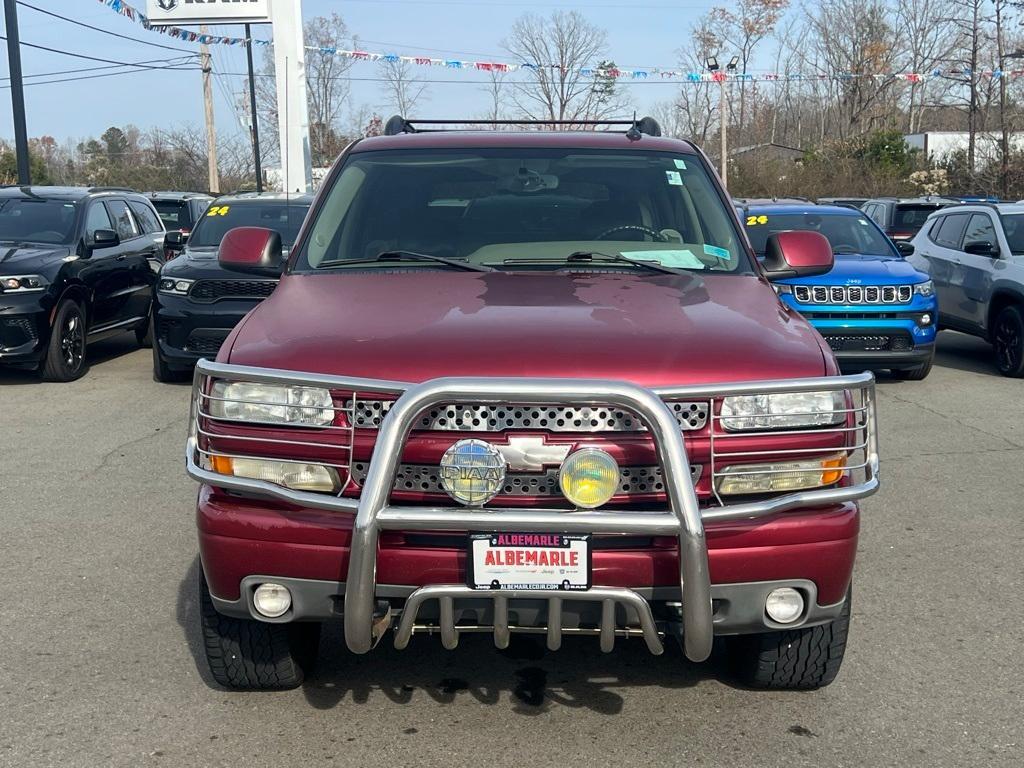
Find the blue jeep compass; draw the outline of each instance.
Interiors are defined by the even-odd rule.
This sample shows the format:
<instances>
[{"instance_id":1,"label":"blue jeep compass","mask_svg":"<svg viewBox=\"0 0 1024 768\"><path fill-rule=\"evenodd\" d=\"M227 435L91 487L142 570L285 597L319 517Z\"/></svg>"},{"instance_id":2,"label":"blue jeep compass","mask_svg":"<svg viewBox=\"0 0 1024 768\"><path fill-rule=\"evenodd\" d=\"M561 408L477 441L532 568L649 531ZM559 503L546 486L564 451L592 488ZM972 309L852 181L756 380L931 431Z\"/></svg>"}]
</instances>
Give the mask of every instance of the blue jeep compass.
<instances>
[{"instance_id":1,"label":"blue jeep compass","mask_svg":"<svg viewBox=\"0 0 1024 768\"><path fill-rule=\"evenodd\" d=\"M763 256L767 238L773 233L789 230L813 230L827 236L835 254L835 267L824 276L786 280L774 284L784 302L808 318L832 348L843 370L889 369L900 379L923 380L931 369L935 346L937 303L933 285L927 275L914 268L903 256L910 252L909 244L900 244L900 251L862 211L846 207L801 204L746 206L742 215L751 244L759 256Z\"/></svg>"}]
</instances>

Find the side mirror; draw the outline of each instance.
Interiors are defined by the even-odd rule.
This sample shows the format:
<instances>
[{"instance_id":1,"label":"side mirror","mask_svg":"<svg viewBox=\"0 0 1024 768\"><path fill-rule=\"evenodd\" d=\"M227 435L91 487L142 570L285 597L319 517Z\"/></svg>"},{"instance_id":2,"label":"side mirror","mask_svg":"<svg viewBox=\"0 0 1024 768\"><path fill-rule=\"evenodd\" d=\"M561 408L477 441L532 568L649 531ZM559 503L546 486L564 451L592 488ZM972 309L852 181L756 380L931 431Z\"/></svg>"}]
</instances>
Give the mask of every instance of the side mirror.
<instances>
[{"instance_id":1,"label":"side mirror","mask_svg":"<svg viewBox=\"0 0 1024 768\"><path fill-rule=\"evenodd\" d=\"M831 245L826 237L817 232L792 230L773 234L768 237L762 266L768 280L775 280L799 277L808 277L828 273L833 267L834 259Z\"/></svg>"},{"instance_id":2,"label":"side mirror","mask_svg":"<svg viewBox=\"0 0 1024 768\"><path fill-rule=\"evenodd\" d=\"M964 244L963 249L966 253L983 256L992 257L999 257L999 249L993 242L986 240L980 240L978 241L972 241Z\"/></svg>"},{"instance_id":3,"label":"side mirror","mask_svg":"<svg viewBox=\"0 0 1024 768\"><path fill-rule=\"evenodd\" d=\"M169 250L179 250L183 248L187 237L179 230L175 230L166 232L164 240L165 247Z\"/></svg>"},{"instance_id":4,"label":"side mirror","mask_svg":"<svg viewBox=\"0 0 1024 768\"><path fill-rule=\"evenodd\" d=\"M279 276L283 265L281 235L276 231L260 227L238 227L228 231L221 241L218 254L218 262L223 268L234 271L265 276Z\"/></svg>"},{"instance_id":5,"label":"side mirror","mask_svg":"<svg viewBox=\"0 0 1024 768\"><path fill-rule=\"evenodd\" d=\"M92 233L91 237L86 237L84 252L86 257L91 256L94 250L99 249L113 247L120 244L120 238L116 231L109 229L97 229Z\"/></svg>"},{"instance_id":6,"label":"side mirror","mask_svg":"<svg viewBox=\"0 0 1024 768\"><path fill-rule=\"evenodd\" d=\"M915 251L915 246L910 242L903 240L894 241L894 245L901 256L906 257L911 256Z\"/></svg>"}]
</instances>

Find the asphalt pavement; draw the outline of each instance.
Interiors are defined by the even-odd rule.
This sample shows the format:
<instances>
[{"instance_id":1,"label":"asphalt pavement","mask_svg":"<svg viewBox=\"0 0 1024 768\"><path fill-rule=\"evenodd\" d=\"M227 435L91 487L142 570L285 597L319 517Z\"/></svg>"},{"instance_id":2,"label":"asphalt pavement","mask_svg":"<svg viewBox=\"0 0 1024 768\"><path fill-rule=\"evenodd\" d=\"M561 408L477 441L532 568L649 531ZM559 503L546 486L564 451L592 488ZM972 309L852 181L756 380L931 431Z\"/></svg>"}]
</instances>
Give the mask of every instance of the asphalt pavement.
<instances>
[{"instance_id":1,"label":"asphalt pavement","mask_svg":"<svg viewBox=\"0 0 1024 768\"><path fill-rule=\"evenodd\" d=\"M1024 381L1000 378L984 342L943 332L937 365L926 382L879 382L883 490L866 502L855 584L852 627L845 663L835 684L818 692L782 693L744 690L735 684L721 658L693 666L676 650L651 658L640 641L619 642L613 654L601 655L593 638L567 638L557 654L528 639L500 653L488 637L464 637L457 652L444 651L437 637L416 637L405 652L382 646L366 657L348 655L337 626L323 636L320 669L300 690L278 693L231 693L215 686L205 671L197 629L197 560L193 513L196 488L182 470L189 387L153 383L148 350L138 350L130 337L97 345L89 375L73 384L41 384L24 373L0 373L0 766L491 766L688 765L727 766L1021 766L1024 762L1024 608Z\"/></svg>"}]
</instances>

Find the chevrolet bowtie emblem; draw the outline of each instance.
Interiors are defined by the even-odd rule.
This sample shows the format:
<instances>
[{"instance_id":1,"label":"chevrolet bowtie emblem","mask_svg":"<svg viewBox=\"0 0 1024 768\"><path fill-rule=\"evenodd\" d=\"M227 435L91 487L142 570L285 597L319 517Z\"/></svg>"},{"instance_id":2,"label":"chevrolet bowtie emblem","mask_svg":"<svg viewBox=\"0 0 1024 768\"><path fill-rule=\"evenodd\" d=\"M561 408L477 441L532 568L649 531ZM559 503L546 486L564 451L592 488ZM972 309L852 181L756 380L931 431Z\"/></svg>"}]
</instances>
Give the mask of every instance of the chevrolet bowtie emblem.
<instances>
[{"instance_id":1,"label":"chevrolet bowtie emblem","mask_svg":"<svg viewBox=\"0 0 1024 768\"><path fill-rule=\"evenodd\" d=\"M507 445L494 445L508 464L509 470L513 472L541 472L548 466L559 466L564 460L572 449L572 444L549 444L541 437L509 437Z\"/></svg>"}]
</instances>

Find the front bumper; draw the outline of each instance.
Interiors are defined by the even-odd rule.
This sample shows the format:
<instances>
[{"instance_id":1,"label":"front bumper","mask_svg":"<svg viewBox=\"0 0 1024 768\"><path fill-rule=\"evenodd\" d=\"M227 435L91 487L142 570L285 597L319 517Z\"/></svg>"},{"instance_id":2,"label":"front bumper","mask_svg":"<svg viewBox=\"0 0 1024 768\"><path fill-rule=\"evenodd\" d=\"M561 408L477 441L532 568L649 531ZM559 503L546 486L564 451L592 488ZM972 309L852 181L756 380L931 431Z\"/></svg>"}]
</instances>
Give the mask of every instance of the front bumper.
<instances>
[{"instance_id":1,"label":"front bumper","mask_svg":"<svg viewBox=\"0 0 1024 768\"><path fill-rule=\"evenodd\" d=\"M154 342L167 365L174 369L189 370L202 358L213 359L230 332L259 301L247 299L226 299L213 302L196 302L187 297L157 292L154 303L155 333Z\"/></svg>"},{"instance_id":2,"label":"front bumper","mask_svg":"<svg viewBox=\"0 0 1024 768\"><path fill-rule=\"evenodd\" d=\"M50 333L50 314L52 310L52 302L47 293L37 292L22 294L0 294L0 364L33 364L39 362L45 355Z\"/></svg>"},{"instance_id":3,"label":"front bumper","mask_svg":"<svg viewBox=\"0 0 1024 768\"><path fill-rule=\"evenodd\" d=\"M872 375L649 389L619 382L554 379L437 379L417 385L363 380L210 363L204 360L196 368L191 431L186 450L187 472L202 483L240 493L270 498L340 520L340 513L354 513L347 536L347 568L333 557L336 584L344 583L341 608L347 646L355 653L366 653L381 639L396 613L383 592L388 537L401 532L554 531L616 537L626 535L672 540L660 566L672 568L671 578L661 572L678 613L675 625L689 659L700 662L709 656L715 629L711 564L721 556L711 555L705 528L757 520L759 530L790 510L840 508L877 490L878 457ZM650 433L665 480L668 510L576 511L541 509L392 506L390 496L403 447L419 413L447 402L604 405L635 412ZM217 474L205 467L202 429L208 377L401 394L381 425L360 500L291 490L262 481ZM852 440L863 453L863 480L832 487L700 510L679 425L663 398L694 399L731 395L830 390L848 390L858 400L850 407L848 432L864 434ZM635 618L651 650L657 653L661 642L653 627L652 601L637 590L637 568L655 567L648 553L639 553L626 576L632 583L614 585L614 568L601 569L596 550L592 593L534 592L524 595L502 591L465 593L466 588L435 562L428 570L430 582L408 595L400 617L396 646L408 638L423 603L436 601L442 638L449 647L457 643L456 600L492 602L490 629L500 645L509 632L509 600L546 600L548 615L561 621L563 604L582 600L600 607L599 628L603 645L619 631L617 623ZM252 572L231 577L218 573L222 563L247 563L245 556L206 525L213 519L204 515L200 504L200 540L212 591L222 600L242 600L242 585ZM283 530L271 522L264 526L250 518L249 531L262 551L289 563L289 577L305 578L301 570L318 555L329 533L319 527L320 539L283 547L265 545ZM818 561L849 579L857 539L855 535L841 536L835 552L817 552ZM393 585L409 585L400 570L417 567L414 553L403 549L396 559ZM786 557L764 552L767 573L789 567ZM736 550L741 562L758 558L757 545L749 539ZM763 576L768 580L787 580L787 573ZM558 634L549 618L549 642ZM245 503L235 497L226 502L229 508ZM742 535L732 538L733 548L743 540ZM821 546L812 536L805 543ZM742 600L742 611L753 610Z\"/></svg>"}]
</instances>

